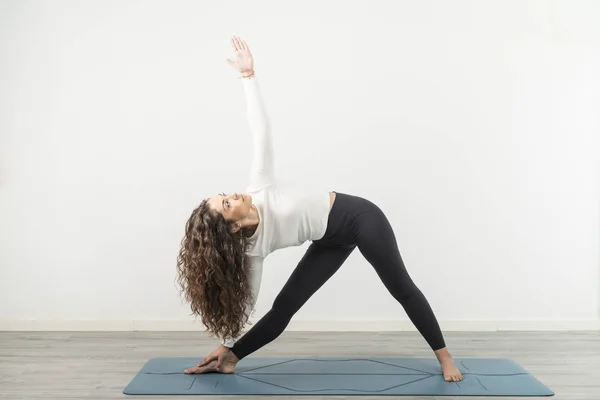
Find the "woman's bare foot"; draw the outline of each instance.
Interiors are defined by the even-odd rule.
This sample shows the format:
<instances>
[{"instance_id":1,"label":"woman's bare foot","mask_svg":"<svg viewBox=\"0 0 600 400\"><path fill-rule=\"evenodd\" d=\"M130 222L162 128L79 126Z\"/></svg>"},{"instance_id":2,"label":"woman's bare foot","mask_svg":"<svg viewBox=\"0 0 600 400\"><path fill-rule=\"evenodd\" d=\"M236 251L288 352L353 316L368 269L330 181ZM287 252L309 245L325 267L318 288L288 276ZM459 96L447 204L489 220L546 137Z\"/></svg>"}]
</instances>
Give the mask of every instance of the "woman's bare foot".
<instances>
[{"instance_id":1,"label":"woman's bare foot","mask_svg":"<svg viewBox=\"0 0 600 400\"><path fill-rule=\"evenodd\" d=\"M235 369L235 366L239 360L235 354L229 349L223 346L219 346L219 348L212 353L199 364L198 365L185 370L185 374L200 374L212 372L224 373L229 374L234 373Z\"/></svg>"},{"instance_id":2,"label":"woman's bare foot","mask_svg":"<svg viewBox=\"0 0 600 400\"><path fill-rule=\"evenodd\" d=\"M439 362L441 366L444 378L444 380L449 381L453 381L455 382L463 380L463 376L456 366L452 359L447 359Z\"/></svg>"},{"instance_id":3,"label":"woman's bare foot","mask_svg":"<svg viewBox=\"0 0 600 400\"><path fill-rule=\"evenodd\" d=\"M454 382L461 381L464 379L461 373L456 366L447 348L444 348L439 350L435 351L437 358L440 363L444 379L445 380L450 382Z\"/></svg>"},{"instance_id":4,"label":"woman's bare foot","mask_svg":"<svg viewBox=\"0 0 600 400\"><path fill-rule=\"evenodd\" d=\"M214 360L203 366L196 366L185 370L185 374L201 374L214 372L221 373L230 373L228 374L234 373L235 369L235 364L227 363L223 361L218 369L217 366L217 360Z\"/></svg>"}]
</instances>

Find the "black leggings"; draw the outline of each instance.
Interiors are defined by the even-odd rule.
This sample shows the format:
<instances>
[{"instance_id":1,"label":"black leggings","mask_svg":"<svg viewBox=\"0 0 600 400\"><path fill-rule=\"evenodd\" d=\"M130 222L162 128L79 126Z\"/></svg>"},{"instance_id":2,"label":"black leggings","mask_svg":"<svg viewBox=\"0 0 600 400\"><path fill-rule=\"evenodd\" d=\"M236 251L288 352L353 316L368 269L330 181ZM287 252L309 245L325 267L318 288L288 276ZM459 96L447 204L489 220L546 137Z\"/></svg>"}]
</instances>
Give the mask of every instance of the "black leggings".
<instances>
[{"instance_id":1,"label":"black leggings","mask_svg":"<svg viewBox=\"0 0 600 400\"><path fill-rule=\"evenodd\" d=\"M277 338L285 329L294 315L317 290L336 272L356 247L374 268L387 289L402 306L412 322L434 351L445 347L443 336L435 316L427 300L411 279L403 263L392 227L381 209L370 201L360 197L336 192L336 198L329 216L327 228L323 238L313 241L273 303L272 308L244 335L235 343L231 350L240 360Z\"/></svg>"}]
</instances>

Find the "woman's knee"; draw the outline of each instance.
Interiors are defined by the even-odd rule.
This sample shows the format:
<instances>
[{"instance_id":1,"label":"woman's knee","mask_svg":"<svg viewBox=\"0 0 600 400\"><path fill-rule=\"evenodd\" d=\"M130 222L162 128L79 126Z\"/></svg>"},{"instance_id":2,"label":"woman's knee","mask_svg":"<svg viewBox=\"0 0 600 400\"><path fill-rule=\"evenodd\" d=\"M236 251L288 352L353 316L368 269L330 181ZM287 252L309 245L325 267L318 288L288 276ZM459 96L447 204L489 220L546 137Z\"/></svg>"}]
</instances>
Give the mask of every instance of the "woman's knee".
<instances>
[{"instance_id":1,"label":"woman's knee","mask_svg":"<svg viewBox=\"0 0 600 400\"><path fill-rule=\"evenodd\" d=\"M279 295L275 299L271 308L270 312L280 318L291 319L296 312L300 309L294 304L297 303L287 296L283 296Z\"/></svg>"}]
</instances>

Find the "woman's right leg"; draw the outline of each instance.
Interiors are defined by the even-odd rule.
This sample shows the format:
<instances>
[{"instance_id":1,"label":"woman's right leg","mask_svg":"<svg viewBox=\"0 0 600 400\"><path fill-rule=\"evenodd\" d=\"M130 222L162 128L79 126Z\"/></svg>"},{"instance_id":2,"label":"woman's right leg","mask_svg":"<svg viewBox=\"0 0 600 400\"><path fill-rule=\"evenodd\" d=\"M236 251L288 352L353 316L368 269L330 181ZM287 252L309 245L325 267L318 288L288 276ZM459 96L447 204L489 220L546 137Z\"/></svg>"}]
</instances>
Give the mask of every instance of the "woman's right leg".
<instances>
[{"instance_id":1,"label":"woman's right leg","mask_svg":"<svg viewBox=\"0 0 600 400\"><path fill-rule=\"evenodd\" d=\"M293 316L306 302L339 268L355 248L355 245L341 246L323 246L313 242L303 257L274 301L272 308L244 335L235 343L231 350L236 357L240 360L277 338L285 329Z\"/></svg>"}]
</instances>

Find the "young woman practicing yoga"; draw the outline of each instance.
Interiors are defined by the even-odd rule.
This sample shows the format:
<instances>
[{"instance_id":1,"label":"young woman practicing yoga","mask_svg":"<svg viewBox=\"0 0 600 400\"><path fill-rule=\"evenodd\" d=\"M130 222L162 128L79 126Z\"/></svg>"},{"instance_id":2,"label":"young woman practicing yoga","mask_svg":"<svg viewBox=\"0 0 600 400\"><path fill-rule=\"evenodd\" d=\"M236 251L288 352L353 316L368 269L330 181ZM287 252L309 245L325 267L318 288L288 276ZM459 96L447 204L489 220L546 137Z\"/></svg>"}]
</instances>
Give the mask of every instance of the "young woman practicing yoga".
<instances>
[{"instance_id":1,"label":"young woman practicing yoga","mask_svg":"<svg viewBox=\"0 0 600 400\"><path fill-rule=\"evenodd\" d=\"M186 370L187 374L211 372L233 373L237 362L277 338L284 330L294 315L317 290L338 270L356 247L375 270L389 292L400 304L439 360L444 379L448 381L459 381L463 378L446 347L440 327L427 300L411 279L403 263L393 230L383 211L371 201L354 195L337 192L310 192L283 185L275 178L273 148L270 124L262 99L251 53L246 42L235 36L231 40L236 60L226 60L241 76L246 97L246 111L253 138L253 156L246 193L219 194L202 201L187 221L177 261L178 282L194 314L200 316L209 332L221 339L221 345L195 366ZM267 313L247 332L239 337L254 308L261 284L263 261L267 255L278 249L300 245L308 240L312 242Z\"/></svg>"}]
</instances>

